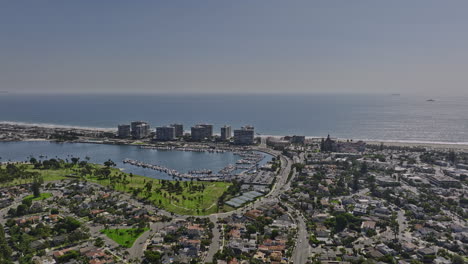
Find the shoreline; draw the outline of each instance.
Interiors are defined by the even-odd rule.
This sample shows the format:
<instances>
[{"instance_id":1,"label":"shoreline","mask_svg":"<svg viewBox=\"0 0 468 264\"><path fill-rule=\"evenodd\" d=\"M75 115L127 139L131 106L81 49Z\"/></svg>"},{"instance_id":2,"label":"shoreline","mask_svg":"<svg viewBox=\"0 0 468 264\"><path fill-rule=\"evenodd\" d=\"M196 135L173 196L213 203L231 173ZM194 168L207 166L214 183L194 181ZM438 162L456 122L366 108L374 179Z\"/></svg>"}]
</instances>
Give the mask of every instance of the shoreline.
<instances>
[{"instance_id":1,"label":"shoreline","mask_svg":"<svg viewBox=\"0 0 468 264\"><path fill-rule=\"evenodd\" d=\"M411 140L397 140L387 139L383 140L377 139L368 139L346 138L333 138L339 141L345 141L349 140L358 141L363 141L368 144L373 145L378 145L383 144L387 146L408 147L426 147L434 149L453 149L468 150L468 142L459 142L437 141ZM32 123L22 122L4 121L0 121L0 125L21 126L27 128L61 129L71 129L84 130L98 132L115 132L118 130L111 128L89 127L82 126L64 125L42 123ZM28 138L30 139L19 140L16 142L25 141L49 141L53 142L53 140L38 138ZM287 135L257 135L257 137L264 138L272 137L275 138L281 138ZM312 136L305 136L307 140L320 140L326 137ZM13 141L1 141L4 142L15 142ZM73 144L73 141L69 142Z\"/></svg>"},{"instance_id":2,"label":"shoreline","mask_svg":"<svg viewBox=\"0 0 468 264\"><path fill-rule=\"evenodd\" d=\"M98 131L107 132L116 131L118 130L114 128L94 127L83 126L69 125L52 124L48 123L30 123L26 122L6 121L0 121L0 125L22 126L31 128L34 127L52 129L74 129L83 130Z\"/></svg>"},{"instance_id":3,"label":"shoreline","mask_svg":"<svg viewBox=\"0 0 468 264\"><path fill-rule=\"evenodd\" d=\"M395 141L387 140L383 141L373 140L361 140L370 145L379 145L383 143L385 146L404 147L424 147L432 149L449 150L468 150L468 143L462 143L440 142L427 142L405 141ZM5 142L44 142L67 143L72 143L95 144L118 145L143 146L130 143L119 143L119 144L104 142L105 141L97 142L87 142L81 141L77 142L73 141L58 141L46 139L36 138L32 138L30 139L21 140L15 141L0 141L0 143ZM261 149L255 149L255 151L263 152L270 155L274 155L273 154ZM346 141L346 139L342 139L338 138L337 141ZM314 137L315 140L319 140L322 138ZM283 136L274 136L279 138ZM308 139L312 139L313 138L305 137ZM352 140L356 142L360 140L358 140Z\"/></svg>"},{"instance_id":4,"label":"shoreline","mask_svg":"<svg viewBox=\"0 0 468 264\"><path fill-rule=\"evenodd\" d=\"M460 142L461 143L441 142L422 142L400 141L377 141L373 140L375 141L365 141L367 144L372 145L379 145L383 142L384 146L407 147L425 147L433 149L439 149L462 150L468 150L468 143Z\"/></svg>"},{"instance_id":5,"label":"shoreline","mask_svg":"<svg viewBox=\"0 0 468 264\"><path fill-rule=\"evenodd\" d=\"M383 143L386 146L411 147L426 147L434 149L459 149L468 150L468 142L455 142L433 141L429 141L407 140L385 140L371 139L337 138L332 139L343 142L348 140L352 140L354 142L362 141L370 145L379 145ZM305 136L306 140L318 141L327 137ZM271 137L280 139L285 136L271 135L261 135L260 138L266 138Z\"/></svg>"}]
</instances>

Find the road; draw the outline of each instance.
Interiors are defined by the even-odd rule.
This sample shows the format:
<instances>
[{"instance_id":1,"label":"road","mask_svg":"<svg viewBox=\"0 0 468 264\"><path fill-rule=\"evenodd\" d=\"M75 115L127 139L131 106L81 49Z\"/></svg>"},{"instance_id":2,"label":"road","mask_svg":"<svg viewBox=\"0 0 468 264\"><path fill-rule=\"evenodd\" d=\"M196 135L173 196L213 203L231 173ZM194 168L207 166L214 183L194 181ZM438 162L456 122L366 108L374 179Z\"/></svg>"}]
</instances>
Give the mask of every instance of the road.
<instances>
[{"instance_id":1,"label":"road","mask_svg":"<svg viewBox=\"0 0 468 264\"><path fill-rule=\"evenodd\" d=\"M311 247L309 243L309 234L307 230L307 227L305 219L302 214L298 211L296 211L296 216L295 220L297 227L297 235L296 244L291 259L292 263L304 264L307 263L308 258L311 252ZM297 174L294 169L291 179L284 184L281 189L280 192L289 191L291 183ZM294 157L294 161L298 163L303 163L305 159L304 153L301 153L299 157ZM288 207L289 211L295 211L289 205Z\"/></svg>"},{"instance_id":2,"label":"road","mask_svg":"<svg viewBox=\"0 0 468 264\"><path fill-rule=\"evenodd\" d=\"M281 162L282 166L279 173L276 177L276 181L271 190L268 194L245 206L229 212L219 213L213 214L209 216L198 216L201 217L210 217L214 216L218 218L223 218L231 216L234 214L243 214L248 210L255 209L261 207L266 204L274 201L278 201L279 195L285 190L284 188L286 184L288 176L291 170L292 161L287 157L281 156ZM279 154L268 149L269 153L274 153L277 155ZM262 149L259 150L267 152Z\"/></svg>"},{"instance_id":3,"label":"road","mask_svg":"<svg viewBox=\"0 0 468 264\"><path fill-rule=\"evenodd\" d=\"M204 263L211 262L215 253L221 248L221 235L219 231L219 226L216 219L228 217L234 214L240 214L244 213L248 210L260 208L267 203L279 201L279 195L290 188L290 182L288 182L288 176L291 171L292 161L290 158L280 155L282 166L278 175L277 176L276 181L270 192L263 197L248 205L226 213L219 213L208 216L213 223L215 223L215 227L213 230L213 240ZM310 247L308 241L308 234L304 218L302 216L298 216L295 220L297 222L298 230L296 246L293 255L293 263L297 263L302 264L306 263L310 252ZM277 155L280 153L275 153L270 150L267 151L272 154ZM296 175L294 170L292 179ZM303 155L299 158L303 159Z\"/></svg>"},{"instance_id":4,"label":"road","mask_svg":"<svg viewBox=\"0 0 468 264\"><path fill-rule=\"evenodd\" d=\"M147 231L137 238L132 247L127 250L133 258L142 258L143 256L150 239L151 239L154 234L170 224L171 223L163 222L157 222L155 223L151 223L150 227L150 231Z\"/></svg>"},{"instance_id":5,"label":"road","mask_svg":"<svg viewBox=\"0 0 468 264\"><path fill-rule=\"evenodd\" d=\"M296 221L297 227L298 229L296 245L293 252L292 259L292 263L305 264L310 254L311 250L308 240L309 240L309 236L307 230L305 220L302 215L298 214Z\"/></svg>"},{"instance_id":6,"label":"road","mask_svg":"<svg viewBox=\"0 0 468 264\"><path fill-rule=\"evenodd\" d=\"M215 255L221 247L221 243L220 242L222 238L221 237L220 226L218 223L218 219L216 215L212 215L210 216L210 220L213 224L214 222L214 228L212 229L213 239L212 237L212 242L205 258L205 263L209 263L213 261L214 254Z\"/></svg>"}]
</instances>

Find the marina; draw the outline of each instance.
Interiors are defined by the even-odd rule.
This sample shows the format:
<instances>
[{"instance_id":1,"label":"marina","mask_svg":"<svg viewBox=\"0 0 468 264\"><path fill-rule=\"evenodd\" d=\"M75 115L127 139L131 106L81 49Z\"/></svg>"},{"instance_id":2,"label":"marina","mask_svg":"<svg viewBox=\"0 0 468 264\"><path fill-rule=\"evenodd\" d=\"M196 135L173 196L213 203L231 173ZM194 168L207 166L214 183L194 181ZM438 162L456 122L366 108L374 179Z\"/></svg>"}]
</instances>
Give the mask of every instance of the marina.
<instances>
[{"instance_id":1,"label":"marina","mask_svg":"<svg viewBox=\"0 0 468 264\"><path fill-rule=\"evenodd\" d=\"M101 164L110 159L116 163L116 167L128 173L160 179L172 180L176 178L162 171L147 168L134 166L130 164L121 162L126 159L136 160L148 164L154 164L175 170L182 174L186 174L190 171L197 171L210 170L213 172L210 176L224 169L231 164L235 164L241 157L231 152L216 153L206 152L176 151L164 151L143 149L139 146L123 145L94 144L80 143L58 143L46 141L25 141L21 142L0 142L0 162L24 162L33 157L39 160L50 159L52 158L65 160L74 157L93 163Z\"/></svg>"},{"instance_id":2,"label":"marina","mask_svg":"<svg viewBox=\"0 0 468 264\"><path fill-rule=\"evenodd\" d=\"M201 148L185 147L165 146L142 146L139 148L144 149L162 150L173 151L179 151L198 152L218 153L224 153L229 151L229 149L223 149L215 148L217 149L209 148Z\"/></svg>"},{"instance_id":3,"label":"marina","mask_svg":"<svg viewBox=\"0 0 468 264\"><path fill-rule=\"evenodd\" d=\"M188 151L188 147L183 151L150 150L139 146L121 145L75 143L59 143L44 141L25 141L21 142L0 142L0 162L6 163L11 162L28 162L31 157L41 160L54 158L66 160L74 157L94 163L101 164L109 159L116 163L116 167L126 172L153 178L170 180L182 178L187 179L210 180L227 180L236 177L243 172L256 169L256 164L236 164L238 160L256 158L260 167L272 158L269 155L251 151L225 151L221 152L195 151ZM123 160L131 160L140 162L142 166L135 166Z\"/></svg>"},{"instance_id":4,"label":"marina","mask_svg":"<svg viewBox=\"0 0 468 264\"><path fill-rule=\"evenodd\" d=\"M213 171L209 169L190 170L186 173L161 165L147 163L140 161L126 158L122 162L126 164L141 168L153 170L164 173L175 178L186 179L209 180L232 180L238 177L253 171L255 172L259 165L259 163L266 157L262 154L249 151L244 152L236 152L233 154L240 157L243 159L238 160L235 165L229 164L217 173L213 173Z\"/></svg>"}]
</instances>

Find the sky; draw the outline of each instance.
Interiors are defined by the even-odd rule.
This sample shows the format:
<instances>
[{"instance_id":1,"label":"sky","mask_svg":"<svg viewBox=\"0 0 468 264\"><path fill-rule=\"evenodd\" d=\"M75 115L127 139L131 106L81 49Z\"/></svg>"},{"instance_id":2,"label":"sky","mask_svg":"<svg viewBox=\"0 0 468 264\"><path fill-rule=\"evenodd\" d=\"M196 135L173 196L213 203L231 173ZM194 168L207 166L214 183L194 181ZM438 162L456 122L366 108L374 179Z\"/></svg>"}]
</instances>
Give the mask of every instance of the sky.
<instances>
[{"instance_id":1,"label":"sky","mask_svg":"<svg viewBox=\"0 0 468 264\"><path fill-rule=\"evenodd\" d=\"M278 0L238 1L211 0L125 1L121 0L39 1L14 0L0 2L0 90L15 93L300 93L400 93L468 95L468 65L468 1L459 0L441 1L432 0L352 1L325 0L321 1Z\"/></svg>"}]
</instances>

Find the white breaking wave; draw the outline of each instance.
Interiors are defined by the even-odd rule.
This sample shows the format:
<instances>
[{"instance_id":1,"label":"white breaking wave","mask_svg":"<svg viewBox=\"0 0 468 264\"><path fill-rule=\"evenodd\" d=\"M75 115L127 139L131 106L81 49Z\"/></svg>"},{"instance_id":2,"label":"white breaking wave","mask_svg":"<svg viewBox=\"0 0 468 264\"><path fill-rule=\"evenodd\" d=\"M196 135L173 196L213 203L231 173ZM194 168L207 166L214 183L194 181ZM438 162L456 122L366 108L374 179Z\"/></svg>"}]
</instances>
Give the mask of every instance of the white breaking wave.
<instances>
[{"instance_id":1,"label":"white breaking wave","mask_svg":"<svg viewBox=\"0 0 468 264\"><path fill-rule=\"evenodd\" d=\"M431 141L417 140L413 140L381 139L369 139L347 138L335 138L341 141L351 139L355 142L361 140L365 142L369 142L376 143L380 142L385 143L417 144L450 145L468 145L468 142L462 142L440 141ZM26 122L4 121L0 121L0 124L14 125L31 126L50 128L82 129L87 130L96 130L110 132L114 132L118 129L114 128L93 127L70 125L66 125L46 123L30 123ZM256 135L257 137L266 138L271 137L280 139L286 135L267 135L263 134L261 135ZM306 136L306 139L317 139L326 138L326 136ZM189 130L185 132L190 132Z\"/></svg>"},{"instance_id":2,"label":"white breaking wave","mask_svg":"<svg viewBox=\"0 0 468 264\"><path fill-rule=\"evenodd\" d=\"M362 141L366 142L379 143L388 143L415 144L442 145L468 145L468 142L462 142L440 141L435 141L413 140L396 140L388 139L384 140L378 139L369 139L347 138L337 138L333 137L331 138L336 139L340 141L353 140L353 142ZM285 136L277 135L257 135L258 137L263 138L270 138L268 137L279 139L284 137ZM307 140L308 139L319 139L326 138L326 136L305 136Z\"/></svg>"}]
</instances>

